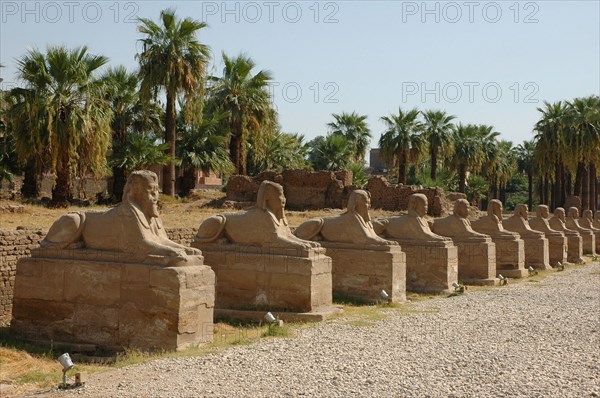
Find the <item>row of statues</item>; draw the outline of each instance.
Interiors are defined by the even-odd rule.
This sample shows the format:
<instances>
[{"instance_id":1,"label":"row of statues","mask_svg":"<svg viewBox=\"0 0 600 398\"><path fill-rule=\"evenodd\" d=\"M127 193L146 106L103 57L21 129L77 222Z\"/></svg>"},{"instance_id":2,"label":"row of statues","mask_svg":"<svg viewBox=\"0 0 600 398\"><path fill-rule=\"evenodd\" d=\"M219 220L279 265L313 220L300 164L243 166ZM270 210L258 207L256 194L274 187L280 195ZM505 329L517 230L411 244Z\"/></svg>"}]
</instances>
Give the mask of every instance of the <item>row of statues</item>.
<instances>
[{"instance_id":1,"label":"row of statues","mask_svg":"<svg viewBox=\"0 0 600 398\"><path fill-rule=\"evenodd\" d=\"M31 257L19 259L14 291L12 328L23 335L50 340L91 343L109 347L120 346L147 349L174 349L211 340L213 316L247 317L265 310L291 314L299 319L322 319L327 310L340 311L332 305L333 294L373 302L385 297L392 301L406 301L406 291L442 292L451 290L456 283L498 285L500 274L517 279L527 275L526 266L543 269L564 261L580 262L583 254L594 254L600 242L600 212L593 218L589 210L580 219L578 210L557 208L550 219L548 206L538 206L535 218L529 219L527 205L518 205L511 216L504 220L501 201L491 200L486 215L473 222L469 220L469 203L463 199L455 201L453 214L430 221L426 219L428 200L422 193L410 196L407 215L372 220L369 214L371 200L369 192L359 189L350 193L346 210L340 216L312 218L292 230L285 215L286 201L282 185L263 180L258 191L256 206L242 212L217 214L201 222L191 247L174 242L168 238L158 212L158 177L150 171L135 171L129 175L121 204L103 212L73 212L58 218ZM47 314L45 308L62 308Z\"/></svg>"}]
</instances>

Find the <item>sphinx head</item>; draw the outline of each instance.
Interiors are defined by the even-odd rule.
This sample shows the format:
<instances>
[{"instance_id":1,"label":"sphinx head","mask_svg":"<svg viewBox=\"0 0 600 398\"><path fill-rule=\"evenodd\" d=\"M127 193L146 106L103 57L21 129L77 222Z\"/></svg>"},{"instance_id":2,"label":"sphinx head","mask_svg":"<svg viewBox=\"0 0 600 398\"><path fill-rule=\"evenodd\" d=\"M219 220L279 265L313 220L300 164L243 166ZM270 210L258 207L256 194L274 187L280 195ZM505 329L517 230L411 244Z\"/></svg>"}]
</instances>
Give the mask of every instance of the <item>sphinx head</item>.
<instances>
[{"instance_id":1,"label":"sphinx head","mask_svg":"<svg viewBox=\"0 0 600 398\"><path fill-rule=\"evenodd\" d=\"M502 214L503 206L501 201L496 199L493 199L489 202L487 211L488 215L494 215L500 220L502 220Z\"/></svg>"},{"instance_id":2,"label":"sphinx head","mask_svg":"<svg viewBox=\"0 0 600 398\"><path fill-rule=\"evenodd\" d=\"M414 216L423 217L427 214L428 208L428 202L427 197L423 194L414 194L409 197L408 206L408 214Z\"/></svg>"},{"instance_id":3,"label":"sphinx head","mask_svg":"<svg viewBox=\"0 0 600 398\"><path fill-rule=\"evenodd\" d=\"M514 211L514 215L519 216L525 220L528 220L528 206L525 204L517 204Z\"/></svg>"},{"instance_id":4,"label":"sphinx head","mask_svg":"<svg viewBox=\"0 0 600 398\"><path fill-rule=\"evenodd\" d=\"M158 182L158 178L156 174L147 170L139 170L131 173L129 176L125 185L122 199L122 203L132 205L139 209L149 218L153 217L155 218L159 217L158 206L159 193Z\"/></svg>"},{"instance_id":5,"label":"sphinx head","mask_svg":"<svg viewBox=\"0 0 600 398\"><path fill-rule=\"evenodd\" d=\"M591 221L593 220L593 214L592 210L591 210L587 209L589 210L584 210L583 214L583 218L588 220Z\"/></svg>"},{"instance_id":6,"label":"sphinx head","mask_svg":"<svg viewBox=\"0 0 600 398\"><path fill-rule=\"evenodd\" d=\"M367 222L371 221L370 220L369 210L371 205L371 196L369 192L364 190L355 190L350 193L348 201L347 208L347 212L349 213L353 212L358 214Z\"/></svg>"},{"instance_id":7,"label":"sphinx head","mask_svg":"<svg viewBox=\"0 0 600 398\"><path fill-rule=\"evenodd\" d=\"M568 211L568 216L569 218L578 219L579 217L579 211L577 207L570 207Z\"/></svg>"},{"instance_id":8,"label":"sphinx head","mask_svg":"<svg viewBox=\"0 0 600 398\"><path fill-rule=\"evenodd\" d=\"M554 210L554 216L555 216L562 221L565 222L565 212L564 208L560 207L559 207Z\"/></svg>"},{"instance_id":9,"label":"sphinx head","mask_svg":"<svg viewBox=\"0 0 600 398\"><path fill-rule=\"evenodd\" d=\"M258 190L256 207L262 210L272 212L278 220L283 220L286 225L288 223L284 212L286 201L284 194L283 187L279 184L266 180L261 183Z\"/></svg>"},{"instance_id":10,"label":"sphinx head","mask_svg":"<svg viewBox=\"0 0 600 398\"><path fill-rule=\"evenodd\" d=\"M459 199L455 201L454 205L453 214L460 217L465 218L469 217L468 216L469 202L465 199Z\"/></svg>"},{"instance_id":11,"label":"sphinx head","mask_svg":"<svg viewBox=\"0 0 600 398\"><path fill-rule=\"evenodd\" d=\"M539 205L536 210L536 216L539 218L547 219L549 216L549 209L547 205Z\"/></svg>"}]
</instances>

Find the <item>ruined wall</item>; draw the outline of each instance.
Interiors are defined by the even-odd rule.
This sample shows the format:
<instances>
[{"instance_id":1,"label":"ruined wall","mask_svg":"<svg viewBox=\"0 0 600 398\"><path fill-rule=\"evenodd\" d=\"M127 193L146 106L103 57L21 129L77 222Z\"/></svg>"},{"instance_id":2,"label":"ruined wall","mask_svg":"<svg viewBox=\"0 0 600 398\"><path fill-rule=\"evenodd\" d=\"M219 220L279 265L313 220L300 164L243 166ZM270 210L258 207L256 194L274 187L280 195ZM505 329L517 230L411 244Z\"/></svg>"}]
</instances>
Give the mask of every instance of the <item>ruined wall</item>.
<instances>
[{"instance_id":1,"label":"ruined wall","mask_svg":"<svg viewBox=\"0 0 600 398\"><path fill-rule=\"evenodd\" d=\"M9 323L11 318L11 313L15 274L17 261L22 257L30 257L30 250L39 246L39 243L44 237L47 231L22 229L23 230L0 229L0 325ZM193 240L197 230L192 228L167 228L166 231L170 239L184 245L189 245Z\"/></svg>"},{"instance_id":2,"label":"ruined wall","mask_svg":"<svg viewBox=\"0 0 600 398\"><path fill-rule=\"evenodd\" d=\"M227 186L227 199L231 201L255 203L259 184L265 179L279 183L283 186L287 202L286 208L293 210L299 210L333 208L345 208L349 194L358 187L352 185L352 171L333 172L298 170L286 170L282 174L264 173L256 177L238 176L231 177ZM450 209L443 190L439 188L422 189L421 187L406 185L390 185L385 178L377 176L371 178L364 189L370 192L372 207L392 211L399 211L406 210L409 196L415 193L422 193L427 196L429 203L429 214L433 216L441 216L447 214Z\"/></svg>"},{"instance_id":3,"label":"ruined wall","mask_svg":"<svg viewBox=\"0 0 600 398\"><path fill-rule=\"evenodd\" d=\"M0 229L0 325L10 322L14 282L17 260L22 257L30 256L30 250L38 246L39 242L44 237L45 233L41 231L25 230L14 230Z\"/></svg>"}]
</instances>

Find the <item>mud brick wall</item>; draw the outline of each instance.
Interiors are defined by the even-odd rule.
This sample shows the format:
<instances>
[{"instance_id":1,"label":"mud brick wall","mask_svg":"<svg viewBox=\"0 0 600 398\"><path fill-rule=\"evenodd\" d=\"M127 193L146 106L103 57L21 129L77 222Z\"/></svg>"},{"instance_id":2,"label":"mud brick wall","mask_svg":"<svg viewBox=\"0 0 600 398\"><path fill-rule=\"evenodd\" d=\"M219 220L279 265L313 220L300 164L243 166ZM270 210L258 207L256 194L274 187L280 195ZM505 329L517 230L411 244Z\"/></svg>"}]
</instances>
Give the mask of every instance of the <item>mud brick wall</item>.
<instances>
[{"instance_id":1,"label":"mud brick wall","mask_svg":"<svg viewBox=\"0 0 600 398\"><path fill-rule=\"evenodd\" d=\"M14 281L17 261L21 258L30 256L30 250L39 246L39 242L44 238L46 231L25 229L21 230L0 229L0 325L9 323L11 318L11 313L14 285ZM183 245L189 246L198 231L193 228L167 228L166 231L170 239Z\"/></svg>"},{"instance_id":2,"label":"mud brick wall","mask_svg":"<svg viewBox=\"0 0 600 398\"><path fill-rule=\"evenodd\" d=\"M40 240L44 237L45 233L41 231L25 230L16 230L0 229L0 324L4 324L9 323L11 316L12 301L17 260L22 257L30 256L30 250L38 246Z\"/></svg>"},{"instance_id":3,"label":"mud brick wall","mask_svg":"<svg viewBox=\"0 0 600 398\"><path fill-rule=\"evenodd\" d=\"M403 211L407 210L409 197L413 194L418 193L424 194L428 200L428 214L437 217L447 214L450 209L450 205L447 201L443 190L439 188L423 188L416 186L399 184L397 185L390 184L385 178L377 176L371 178L366 185L365 189L370 192L372 207L392 211Z\"/></svg>"}]
</instances>

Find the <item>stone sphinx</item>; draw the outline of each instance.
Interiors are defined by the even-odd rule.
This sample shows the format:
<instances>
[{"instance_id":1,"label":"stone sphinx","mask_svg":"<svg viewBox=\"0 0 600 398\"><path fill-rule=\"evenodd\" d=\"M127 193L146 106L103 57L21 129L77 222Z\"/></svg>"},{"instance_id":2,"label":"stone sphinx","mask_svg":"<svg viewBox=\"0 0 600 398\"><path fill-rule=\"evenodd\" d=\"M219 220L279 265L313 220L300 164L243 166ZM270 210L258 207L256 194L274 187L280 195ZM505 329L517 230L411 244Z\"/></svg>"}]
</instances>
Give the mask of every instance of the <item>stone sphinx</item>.
<instances>
[{"instance_id":1,"label":"stone sphinx","mask_svg":"<svg viewBox=\"0 0 600 398\"><path fill-rule=\"evenodd\" d=\"M370 196L368 192L363 190L354 190L349 197L346 212L339 216L312 219L301 224L295 231L295 235L302 239L309 240L324 241L368 245L398 245L393 241L384 239L378 236L375 231L369 214L370 204Z\"/></svg>"},{"instance_id":2,"label":"stone sphinx","mask_svg":"<svg viewBox=\"0 0 600 398\"><path fill-rule=\"evenodd\" d=\"M518 204L515 208L512 216L503 221L504 228L510 231L518 233L525 243L525 266L540 269L551 269L549 262L549 251L548 242L543 232L536 231L531 228L528 222L528 207L524 204Z\"/></svg>"},{"instance_id":3,"label":"stone sphinx","mask_svg":"<svg viewBox=\"0 0 600 398\"><path fill-rule=\"evenodd\" d=\"M282 185L269 181L263 181L258 190L256 206L246 211L221 214L210 217L201 223L192 246L201 249L206 261L216 273L217 279L215 310L218 316L262 319L265 310L281 311L280 316L299 316L322 320L321 314L332 312L332 301L331 258L325 255L325 251L318 243L300 239L292 234L285 215L285 198Z\"/></svg>"},{"instance_id":4,"label":"stone sphinx","mask_svg":"<svg viewBox=\"0 0 600 398\"><path fill-rule=\"evenodd\" d=\"M583 263L583 240L581 236L577 231L567 228L566 223L565 212L563 208L559 207L554 210L553 217L549 219L549 224L552 229L562 232L567 239L567 258L569 262L576 263Z\"/></svg>"},{"instance_id":5,"label":"stone sphinx","mask_svg":"<svg viewBox=\"0 0 600 398\"><path fill-rule=\"evenodd\" d=\"M564 233L560 231L551 228L549 222L549 210L547 205L539 205L536 210L536 217L530 219L529 224L532 229L544 233L549 243L549 261L552 266L556 266L559 262L563 265L566 261L579 261L578 257L571 260L569 260L567 253L568 243Z\"/></svg>"},{"instance_id":6,"label":"stone sphinx","mask_svg":"<svg viewBox=\"0 0 600 398\"><path fill-rule=\"evenodd\" d=\"M495 245L489 236L474 231L468 218L468 212L469 204L466 199L459 199L455 201L453 214L443 218L434 220L433 224L432 231L437 234L452 238L453 242L458 248L458 279L467 284L494 285L500 283L496 276L496 260Z\"/></svg>"},{"instance_id":7,"label":"stone sphinx","mask_svg":"<svg viewBox=\"0 0 600 398\"><path fill-rule=\"evenodd\" d=\"M185 247L169 240L161 223L157 207L158 187L156 174L148 171L135 171L129 175L121 204L105 212L75 212L61 217L54 223L39 249L33 249L31 258L23 258L18 262L14 293L12 329L26 338L90 344L110 350L119 347L147 350L183 348L212 340L215 274L208 266L203 265L203 258L199 250Z\"/></svg>"},{"instance_id":8,"label":"stone sphinx","mask_svg":"<svg viewBox=\"0 0 600 398\"><path fill-rule=\"evenodd\" d=\"M453 243L451 238L438 235L432 232L428 223L424 218L427 213L428 201L426 196L422 194L414 194L409 197L407 215L372 221L378 233L387 239L393 239L399 243L406 255L406 266L407 290L422 292L431 292L448 291L452 289L452 284L458 281L458 249Z\"/></svg>"},{"instance_id":9,"label":"stone sphinx","mask_svg":"<svg viewBox=\"0 0 600 398\"><path fill-rule=\"evenodd\" d=\"M487 212L488 214L471 223L472 227L475 231L489 235L496 246L496 273L506 277L519 278L527 276L528 272L525 268L525 253L524 242L517 233L504 229L502 222L502 202L496 199L489 201Z\"/></svg>"},{"instance_id":10,"label":"stone sphinx","mask_svg":"<svg viewBox=\"0 0 600 398\"><path fill-rule=\"evenodd\" d=\"M589 229L582 227L579 223L579 210L575 207L570 207L565 221L566 227L573 230L578 231L582 238L583 250L583 254L589 254L593 255L596 254L596 249L595 236L593 231Z\"/></svg>"},{"instance_id":11,"label":"stone sphinx","mask_svg":"<svg viewBox=\"0 0 600 398\"><path fill-rule=\"evenodd\" d=\"M338 216L312 219L300 225L295 231L296 236L303 239L318 240L326 251L326 255L332 258L332 267L333 293L338 296L373 302L381 299L380 294L381 290L385 290L394 302L404 301L406 297L406 268L405 255L401 250L397 242L381 238L376 234L369 214L370 204L370 196L368 192L363 190L355 190L350 193L346 212Z\"/></svg>"},{"instance_id":12,"label":"stone sphinx","mask_svg":"<svg viewBox=\"0 0 600 398\"><path fill-rule=\"evenodd\" d=\"M235 213L218 214L203 221L194 240L198 244L221 242L235 243L243 245L267 246L307 250L320 247L318 243L300 239L293 235L289 227L284 211L286 201L282 186L270 181L263 181L259 188L256 206L246 211Z\"/></svg>"},{"instance_id":13,"label":"stone sphinx","mask_svg":"<svg viewBox=\"0 0 600 398\"><path fill-rule=\"evenodd\" d=\"M590 229L594 233L595 237L595 243L596 253L600 255L600 224L598 228L594 224L593 216L592 210L585 210L583 213L583 217L579 220L579 224L584 228Z\"/></svg>"},{"instance_id":14,"label":"stone sphinx","mask_svg":"<svg viewBox=\"0 0 600 398\"><path fill-rule=\"evenodd\" d=\"M48 251L52 250L77 249L69 255L77 255L78 249L84 254L84 249L112 253L120 253L121 260L131 257L138 261L145 261L151 257L157 260L168 260L167 265L187 265L195 261L194 256L200 256L201 252L196 249L184 246L172 241L168 238L159 215L157 205L159 192L157 174L144 170L131 173L125 185L122 202L112 209L102 212L74 212L61 216L51 227L40 246Z\"/></svg>"}]
</instances>

